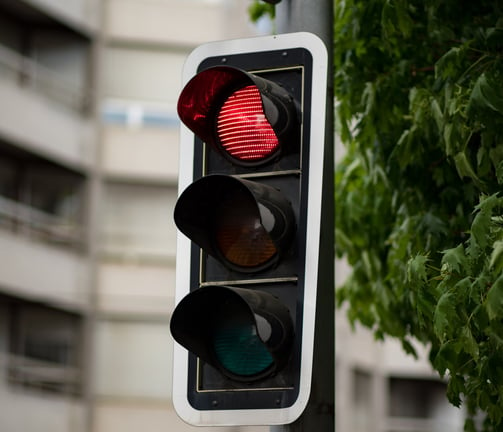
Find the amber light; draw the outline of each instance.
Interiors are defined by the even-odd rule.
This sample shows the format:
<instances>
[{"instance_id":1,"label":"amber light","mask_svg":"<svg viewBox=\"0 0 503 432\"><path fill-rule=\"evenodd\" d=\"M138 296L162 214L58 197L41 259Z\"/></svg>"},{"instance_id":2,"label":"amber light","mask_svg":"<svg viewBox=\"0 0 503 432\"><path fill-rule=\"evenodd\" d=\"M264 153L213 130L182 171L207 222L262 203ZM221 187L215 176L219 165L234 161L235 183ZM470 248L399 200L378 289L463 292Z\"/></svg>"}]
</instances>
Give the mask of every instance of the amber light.
<instances>
[{"instance_id":1,"label":"amber light","mask_svg":"<svg viewBox=\"0 0 503 432\"><path fill-rule=\"evenodd\" d=\"M274 266L291 247L296 227L294 214L289 200L277 189L270 185L226 175L213 174L199 179L187 187L180 196L175 207L174 217L177 227L188 237L229 270L247 273L261 272Z\"/></svg>"},{"instance_id":2,"label":"amber light","mask_svg":"<svg viewBox=\"0 0 503 432\"><path fill-rule=\"evenodd\" d=\"M217 131L221 146L231 157L243 161L257 161L268 157L278 149L279 141L264 113L260 93L256 86L250 85L236 91L225 101L220 110L217 123Z\"/></svg>"},{"instance_id":3,"label":"amber light","mask_svg":"<svg viewBox=\"0 0 503 432\"><path fill-rule=\"evenodd\" d=\"M250 268L261 266L266 263L276 255L277 249L269 234L263 226L259 217L251 212L244 212L242 207L219 214L215 224L215 235L219 250L226 259L233 264L241 267Z\"/></svg>"}]
</instances>

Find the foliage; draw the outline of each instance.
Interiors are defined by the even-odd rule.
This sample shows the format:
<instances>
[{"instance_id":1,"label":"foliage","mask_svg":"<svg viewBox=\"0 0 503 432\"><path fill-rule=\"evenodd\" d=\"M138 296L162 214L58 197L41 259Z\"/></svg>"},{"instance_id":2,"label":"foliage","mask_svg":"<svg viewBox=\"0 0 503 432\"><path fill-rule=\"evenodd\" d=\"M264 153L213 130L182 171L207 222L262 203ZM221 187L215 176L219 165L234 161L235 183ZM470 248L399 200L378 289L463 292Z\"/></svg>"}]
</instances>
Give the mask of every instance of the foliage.
<instances>
[{"instance_id":1,"label":"foliage","mask_svg":"<svg viewBox=\"0 0 503 432\"><path fill-rule=\"evenodd\" d=\"M414 353L411 342L414 338L431 347L430 358L433 367L448 380L447 397L456 407L464 402L471 416L482 410L486 420L478 426L472 417L467 420L464 430L503 431L503 23L503 1L496 0L335 0L334 51L336 110L336 125L347 148L346 157L336 168L336 248L338 256L346 256L353 269L349 279L337 290L338 303L347 303L351 322L358 321L373 329L377 337L391 336L399 339L407 352Z\"/></svg>"},{"instance_id":2,"label":"foliage","mask_svg":"<svg viewBox=\"0 0 503 432\"><path fill-rule=\"evenodd\" d=\"M251 4L249 5L248 9L248 13L251 21L255 23L265 16L269 16L270 20L275 18L275 5L266 3L262 1L258 0L253 0Z\"/></svg>"}]
</instances>

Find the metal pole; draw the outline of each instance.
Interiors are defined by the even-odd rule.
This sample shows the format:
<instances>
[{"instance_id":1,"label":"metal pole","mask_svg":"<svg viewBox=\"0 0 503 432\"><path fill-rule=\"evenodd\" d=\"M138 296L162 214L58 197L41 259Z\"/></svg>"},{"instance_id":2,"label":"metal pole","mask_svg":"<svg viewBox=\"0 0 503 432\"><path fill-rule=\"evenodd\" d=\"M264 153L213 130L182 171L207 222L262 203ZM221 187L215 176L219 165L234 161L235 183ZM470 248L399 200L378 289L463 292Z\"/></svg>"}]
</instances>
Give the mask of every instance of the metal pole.
<instances>
[{"instance_id":1,"label":"metal pole","mask_svg":"<svg viewBox=\"0 0 503 432\"><path fill-rule=\"evenodd\" d=\"M276 16L278 32L283 33L302 31L314 33L322 39L327 47L329 59L325 148L322 214L319 266L318 291L315 332L314 361L311 393L307 408L298 420L289 425L271 426L269 432L335 432L335 300L334 263L334 144L333 97L333 0L283 0L277 5Z\"/></svg>"}]
</instances>

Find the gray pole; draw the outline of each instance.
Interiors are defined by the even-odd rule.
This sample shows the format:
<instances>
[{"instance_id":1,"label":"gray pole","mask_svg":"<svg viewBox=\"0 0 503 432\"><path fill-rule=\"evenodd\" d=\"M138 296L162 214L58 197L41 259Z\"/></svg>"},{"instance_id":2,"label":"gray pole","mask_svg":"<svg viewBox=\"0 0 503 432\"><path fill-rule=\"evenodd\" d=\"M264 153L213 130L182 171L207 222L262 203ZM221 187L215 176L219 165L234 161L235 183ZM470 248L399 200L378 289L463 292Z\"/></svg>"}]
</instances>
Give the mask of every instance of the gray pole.
<instances>
[{"instance_id":1,"label":"gray pole","mask_svg":"<svg viewBox=\"0 0 503 432\"><path fill-rule=\"evenodd\" d=\"M335 321L334 316L335 304L334 257L334 157L333 84L333 0L282 0L276 7L276 16L278 33L287 33L301 31L313 32L324 41L328 51L328 81L325 150L322 201L322 214L318 287L312 384L310 398L306 409L299 419L290 425L270 426L270 432L335 432Z\"/></svg>"}]
</instances>

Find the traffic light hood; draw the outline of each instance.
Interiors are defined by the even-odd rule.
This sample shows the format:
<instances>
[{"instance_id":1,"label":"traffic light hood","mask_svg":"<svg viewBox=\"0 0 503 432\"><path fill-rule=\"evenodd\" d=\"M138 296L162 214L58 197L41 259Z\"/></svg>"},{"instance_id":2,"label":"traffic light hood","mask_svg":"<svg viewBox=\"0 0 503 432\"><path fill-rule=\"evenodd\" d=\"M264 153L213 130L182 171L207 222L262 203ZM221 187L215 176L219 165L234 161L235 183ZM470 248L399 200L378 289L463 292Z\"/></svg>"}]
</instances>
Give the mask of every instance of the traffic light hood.
<instances>
[{"instance_id":1,"label":"traffic light hood","mask_svg":"<svg viewBox=\"0 0 503 432\"><path fill-rule=\"evenodd\" d=\"M287 307L274 296L266 292L240 288L219 286L207 286L195 290L181 301L173 313L170 325L172 334L177 342L220 371L229 378L244 382L255 381L269 376L282 368L289 359L294 334L292 318Z\"/></svg>"},{"instance_id":2,"label":"traffic light hood","mask_svg":"<svg viewBox=\"0 0 503 432\"><path fill-rule=\"evenodd\" d=\"M214 174L202 178L190 185L179 198L175 207L174 218L177 227L209 254L213 256L231 270L242 272L256 272L272 266L281 258L291 245L295 231L295 217L290 202L276 189L267 185L230 176Z\"/></svg>"},{"instance_id":3,"label":"traffic light hood","mask_svg":"<svg viewBox=\"0 0 503 432\"><path fill-rule=\"evenodd\" d=\"M204 70L193 77L186 85L182 91L178 101L178 114L183 123L205 142L211 145L218 151L235 163L243 165L252 165L265 163L284 153L288 153L298 148L299 143L293 137L298 128L299 122L298 105L290 94L281 85L252 73L249 73L237 68L224 66L216 66ZM236 157L226 151L222 135L217 126L221 118L221 113L225 103L233 97L237 98L242 97L238 92L251 87L258 91L261 103L260 112L265 117L263 125L258 124L259 115L255 112L247 121L249 126L258 129L261 139L264 135L264 129L269 128L276 141L275 145L271 145L270 151L262 156L248 160ZM234 111L235 119L244 118L244 110L250 106L248 95L241 106L242 112L238 114L235 107L230 108ZM237 132L234 128L235 139L239 141L245 141L244 135L241 139L237 134L246 132ZM257 123L251 126L252 121Z\"/></svg>"}]
</instances>

